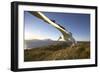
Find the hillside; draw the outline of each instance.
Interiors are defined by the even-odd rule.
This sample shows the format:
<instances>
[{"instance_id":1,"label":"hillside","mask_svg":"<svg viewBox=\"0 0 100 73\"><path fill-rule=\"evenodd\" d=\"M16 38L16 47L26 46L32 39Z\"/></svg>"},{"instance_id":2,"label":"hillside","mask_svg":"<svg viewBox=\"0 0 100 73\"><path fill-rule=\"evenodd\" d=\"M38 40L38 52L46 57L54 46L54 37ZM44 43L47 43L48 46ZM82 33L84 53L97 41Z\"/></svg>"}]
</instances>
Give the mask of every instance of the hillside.
<instances>
[{"instance_id":1,"label":"hillside","mask_svg":"<svg viewBox=\"0 0 100 73\"><path fill-rule=\"evenodd\" d=\"M51 45L38 48L26 49L24 51L24 60L25 62L32 61L40 61L55 60L62 60L77 59L85 59L90 58L90 42L78 42L78 44L74 46L70 46L65 43L66 42L60 42L62 43L58 43L54 45Z\"/></svg>"}]
</instances>

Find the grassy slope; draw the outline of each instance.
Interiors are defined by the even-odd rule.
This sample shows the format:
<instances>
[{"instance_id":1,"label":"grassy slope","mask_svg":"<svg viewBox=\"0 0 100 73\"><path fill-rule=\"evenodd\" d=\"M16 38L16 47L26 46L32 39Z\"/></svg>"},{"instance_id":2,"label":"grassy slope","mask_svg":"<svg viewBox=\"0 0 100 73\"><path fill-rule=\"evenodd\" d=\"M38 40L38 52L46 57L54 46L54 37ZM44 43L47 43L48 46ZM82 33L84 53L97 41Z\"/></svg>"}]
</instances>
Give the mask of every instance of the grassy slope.
<instances>
[{"instance_id":1,"label":"grassy slope","mask_svg":"<svg viewBox=\"0 0 100 73\"><path fill-rule=\"evenodd\" d=\"M28 49L24 50L24 61L38 61L53 60L60 60L75 59L85 59L90 58L90 45L89 44L91 43L87 42L78 42L78 44L72 47L73 46L69 46L65 44L67 43L60 43L55 45L51 45L39 48Z\"/></svg>"}]
</instances>

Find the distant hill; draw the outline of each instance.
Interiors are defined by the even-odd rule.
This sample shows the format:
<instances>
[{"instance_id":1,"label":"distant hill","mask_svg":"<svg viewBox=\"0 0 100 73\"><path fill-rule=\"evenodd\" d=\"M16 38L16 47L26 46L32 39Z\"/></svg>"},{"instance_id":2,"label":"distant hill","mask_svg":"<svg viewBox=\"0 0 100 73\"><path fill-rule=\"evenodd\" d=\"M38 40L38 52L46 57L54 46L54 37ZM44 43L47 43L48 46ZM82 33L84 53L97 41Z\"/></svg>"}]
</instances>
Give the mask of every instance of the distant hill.
<instances>
[{"instance_id":1,"label":"distant hill","mask_svg":"<svg viewBox=\"0 0 100 73\"><path fill-rule=\"evenodd\" d=\"M24 42L25 46L24 44L26 50L27 49L28 49L41 47L51 45L55 45L64 41L54 41L50 39L41 40L35 39L33 40L25 40Z\"/></svg>"}]
</instances>

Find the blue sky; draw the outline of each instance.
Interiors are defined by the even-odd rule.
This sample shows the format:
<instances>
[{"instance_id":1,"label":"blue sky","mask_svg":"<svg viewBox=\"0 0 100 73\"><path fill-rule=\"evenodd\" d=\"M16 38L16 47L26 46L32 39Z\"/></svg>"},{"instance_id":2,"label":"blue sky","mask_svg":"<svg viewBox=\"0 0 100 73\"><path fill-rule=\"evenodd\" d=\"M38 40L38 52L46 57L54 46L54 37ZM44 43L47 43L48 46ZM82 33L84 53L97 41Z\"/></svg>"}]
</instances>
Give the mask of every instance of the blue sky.
<instances>
[{"instance_id":1,"label":"blue sky","mask_svg":"<svg viewBox=\"0 0 100 73\"><path fill-rule=\"evenodd\" d=\"M90 39L90 16L89 14L69 13L65 13L49 12L43 12L47 17L51 19L57 21L55 22L65 27L68 31L72 32L74 38L78 41L89 41ZM47 23L40 19L39 19L36 17L32 15L26 11L24 13L24 24L25 30L24 28L25 32L25 39L48 39L57 40L61 34L60 32L51 25Z\"/></svg>"}]
</instances>

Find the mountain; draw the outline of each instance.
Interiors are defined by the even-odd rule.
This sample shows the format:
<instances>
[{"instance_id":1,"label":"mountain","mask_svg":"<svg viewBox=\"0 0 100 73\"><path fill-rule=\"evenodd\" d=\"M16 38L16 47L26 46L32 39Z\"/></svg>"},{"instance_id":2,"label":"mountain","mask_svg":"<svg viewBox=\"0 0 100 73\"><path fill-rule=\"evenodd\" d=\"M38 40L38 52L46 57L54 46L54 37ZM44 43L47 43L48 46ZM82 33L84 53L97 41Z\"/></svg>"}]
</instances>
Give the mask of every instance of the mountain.
<instances>
[{"instance_id":1,"label":"mountain","mask_svg":"<svg viewBox=\"0 0 100 73\"><path fill-rule=\"evenodd\" d=\"M35 39L31 39L33 40L25 40L24 43L24 47L25 49L29 49L33 48L46 46L51 45L53 45L57 43L57 41L54 41L50 39L41 40Z\"/></svg>"}]
</instances>

